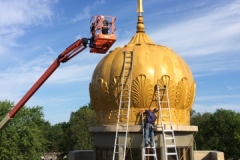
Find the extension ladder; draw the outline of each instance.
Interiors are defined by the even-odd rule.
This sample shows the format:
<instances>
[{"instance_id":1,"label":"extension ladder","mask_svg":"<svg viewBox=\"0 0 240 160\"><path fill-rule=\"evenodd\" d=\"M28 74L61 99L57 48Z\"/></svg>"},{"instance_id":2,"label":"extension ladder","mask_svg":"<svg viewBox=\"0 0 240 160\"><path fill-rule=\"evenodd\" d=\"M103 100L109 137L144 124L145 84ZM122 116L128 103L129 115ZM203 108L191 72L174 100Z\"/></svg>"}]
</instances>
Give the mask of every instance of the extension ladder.
<instances>
[{"instance_id":1,"label":"extension ladder","mask_svg":"<svg viewBox=\"0 0 240 160\"><path fill-rule=\"evenodd\" d=\"M132 74L133 60L133 55L134 51L129 51L125 50L124 53L123 71L121 76L120 79L120 86L121 86L120 90L120 94L119 101L120 99L119 105L118 116L117 120L116 133L115 139L114 146L113 160L117 159L118 160L125 160L127 143L128 126L129 118L130 105L131 97Z\"/></svg>"},{"instance_id":2,"label":"extension ladder","mask_svg":"<svg viewBox=\"0 0 240 160\"><path fill-rule=\"evenodd\" d=\"M173 159L178 160L178 156L177 152L175 139L171 116L169 101L168 92L166 85L164 85L164 88L160 88L157 84L157 96L159 108L160 117L161 121L162 132L164 144L165 156L165 160L168 160L168 158L170 155ZM166 129L165 126L168 125L171 127L168 129Z\"/></svg>"},{"instance_id":3,"label":"extension ladder","mask_svg":"<svg viewBox=\"0 0 240 160\"><path fill-rule=\"evenodd\" d=\"M145 130L144 123L145 125L144 120L144 116L142 111L142 126L143 134L142 149L142 160L146 160L148 156L149 157L154 157L154 160L157 160L157 156L156 151L155 142L156 141L152 140L154 144L154 146L149 145L151 146L149 147L145 147ZM148 152L153 152L151 153L146 153Z\"/></svg>"}]
</instances>

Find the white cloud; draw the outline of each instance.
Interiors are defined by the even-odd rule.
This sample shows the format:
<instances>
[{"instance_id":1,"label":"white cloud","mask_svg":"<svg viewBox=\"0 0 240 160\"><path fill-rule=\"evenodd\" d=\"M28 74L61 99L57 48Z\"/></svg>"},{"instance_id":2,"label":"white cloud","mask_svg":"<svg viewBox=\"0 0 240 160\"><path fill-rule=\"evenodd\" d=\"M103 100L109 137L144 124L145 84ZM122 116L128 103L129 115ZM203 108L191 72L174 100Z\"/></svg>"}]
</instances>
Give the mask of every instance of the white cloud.
<instances>
[{"instance_id":1,"label":"white cloud","mask_svg":"<svg viewBox=\"0 0 240 160\"><path fill-rule=\"evenodd\" d=\"M75 22L79 21L83 19L90 18L91 14L89 13L93 10L96 9L97 6L105 3L105 0L96 0L95 2L90 5L86 6L83 10L83 12L79 12L72 21Z\"/></svg>"},{"instance_id":2,"label":"white cloud","mask_svg":"<svg viewBox=\"0 0 240 160\"><path fill-rule=\"evenodd\" d=\"M227 86L228 91L232 90L232 87L231 86Z\"/></svg>"},{"instance_id":3,"label":"white cloud","mask_svg":"<svg viewBox=\"0 0 240 160\"><path fill-rule=\"evenodd\" d=\"M47 47L48 53L53 54L55 54L55 52L52 47Z\"/></svg>"},{"instance_id":4,"label":"white cloud","mask_svg":"<svg viewBox=\"0 0 240 160\"><path fill-rule=\"evenodd\" d=\"M61 68L60 68L48 79L49 83L57 85L59 84L68 83L79 81L83 81L88 80L90 81L92 74L93 71L96 65L97 64L90 64L86 65L78 64L70 64L72 65L65 66Z\"/></svg>"},{"instance_id":5,"label":"white cloud","mask_svg":"<svg viewBox=\"0 0 240 160\"><path fill-rule=\"evenodd\" d=\"M240 95L220 95L222 96L216 95L218 96L206 96L202 97L204 96L200 97L198 97L196 98L200 101L207 100L225 100L236 99L240 99Z\"/></svg>"},{"instance_id":6,"label":"white cloud","mask_svg":"<svg viewBox=\"0 0 240 160\"><path fill-rule=\"evenodd\" d=\"M9 46L10 47L18 45L16 41L16 39L23 35L25 33L25 29L30 26L42 24L47 20L51 21L51 18L54 14L51 8L51 5L57 1L43 0L20 0L22 1L14 0L10 0L6 1L0 1L0 20L1 18L0 25L0 54L7 50Z\"/></svg>"},{"instance_id":7,"label":"white cloud","mask_svg":"<svg viewBox=\"0 0 240 160\"><path fill-rule=\"evenodd\" d=\"M24 93L37 81L53 62L53 61L49 54L49 56L39 56L32 60L28 62L24 61L19 61L18 65L14 67L10 68L10 67L6 70L1 71L0 74L1 83L0 84L1 91L0 95L0 99L5 99L7 98L13 101L18 100L20 95ZM90 63L86 64L76 63L60 64L64 66L57 69L47 81L47 85L48 84L56 86L61 84L76 82L86 81L86 80L90 81L94 69L96 65L95 63ZM84 56L88 57L91 55L86 55ZM85 61L84 59L81 61ZM94 57L93 55L90 56Z\"/></svg>"},{"instance_id":8,"label":"white cloud","mask_svg":"<svg viewBox=\"0 0 240 160\"><path fill-rule=\"evenodd\" d=\"M43 73L45 65L49 64L49 63L45 58L47 57L37 57L39 58L33 60L28 63L22 61L15 67L9 68L0 72L0 80L1 78L0 89L1 87L0 99L10 99L14 101L15 100L19 98L19 95L23 94L25 92L33 85L36 80L40 77L41 73Z\"/></svg>"},{"instance_id":9,"label":"white cloud","mask_svg":"<svg viewBox=\"0 0 240 160\"><path fill-rule=\"evenodd\" d=\"M203 113L205 112L209 112L213 113L214 112L218 109L235 110L233 111L240 112L240 104L218 104L206 105L202 103L200 104L194 104L193 108L191 108L197 112Z\"/></svg>"},{"instance_id":10,"label":"white cloud","mask_svg":"<svg viewBox=\"0 0 240 160\"><path fill-rule=\"evenodd\" d=\"M77 16L71 21L75 22L79 21L83 19L89 18L90 17L90 13L89 13L91 10L91 6L86 6L88 7L85 7L83 12L77 14Z\"/></svg>"},{"instance_id":11,"label":"white cloud","mask_svg":"<svg viewBox=\"0 0 240 160\"><path fill-rule=\"evenodd\" d=\"M223 71L238 71L240 70L239 61L240 56L239 58L238 52L234 53L228 53L227 51L227 54L215 54L210 56L208 55L204 55L200 57L194 57L188 58L189 64L188 64L195 75L195 77L210 76L218 74L216 73L220 73Z\"/></svg>"},{"instance_id":12,"label":"white cloud","mask_svg":"<svg viewBox=\"0 0 240 160\"><path fill-rule=\"evenodd\" d=\"M179 22L156 31L151 33L150 34L154 41L159 43L170 44L171 47L180 52L182 56L192 56L207 55L227 51L232 51L240 49L240 45L238 43L240 35L240 23L238 18L240 15L240 1L236 1L230 4L220 7L222 8L217 8L199 16L199 14L192 17L192 19Z\"/></svg>"},{"instance_id":13,"label":"white cloud","mask_svg":"<svg viewBox=\"0 0 240 160\"><path fill-rule=\"evenodd\" d=\"M224 95L220 93L220 95L215 95L201 96L197 96L195 102L192 108L198 112L202 113L207 112L215 112L217 108L218 109L221 109L219 108L233 110L239 112L240 112L240 103L239 98L240 100L240 94L232 94Z\"/></svg>"},{"instance_id":14,"label":"white cloud","mask_svg":"<svg viewBox=\"0 0 240 160\"><path fill-rule=\"evenodd\" d=\"M8 47L18 46L18 45L15 40L19 37L23 35L24 34L24 30L19 28L11 27L1 27L0 25L0 54L6 52L8 49Z\"/></svg>"},{"instance_id":15,"label":"white cloud","mask_svg":"<svg viewBox=\"0 0 240 160\"><path fill-rule=\"evenodd\" d=\"M0 10L1 19L0 26L2 27L17 25L27 25L38 24L40 20L45 20L46 17L50 18L51 17L53 13L50 9L50 1L30 0L24 0L20 1L14 0L9 0L7 1L1 1Z\"/></svg>"}]
</instances>

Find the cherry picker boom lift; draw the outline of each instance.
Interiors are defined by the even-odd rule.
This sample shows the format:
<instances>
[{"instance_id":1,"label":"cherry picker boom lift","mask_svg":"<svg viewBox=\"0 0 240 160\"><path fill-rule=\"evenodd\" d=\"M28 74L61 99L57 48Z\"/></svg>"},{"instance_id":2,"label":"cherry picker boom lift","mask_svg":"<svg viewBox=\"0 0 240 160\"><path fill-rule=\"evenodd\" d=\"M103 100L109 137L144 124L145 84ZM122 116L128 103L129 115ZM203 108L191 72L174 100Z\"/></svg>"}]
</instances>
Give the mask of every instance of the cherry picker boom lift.
<instances>
[{"instance_id":1,"label":"cherry picker boom lift","mask_svg":"<svg viewBox=\"0 0 240 160\"><path fill-rule=\"evenodd\" d=\"M24 105L33 95L42 85L53 73L60 65L60 63L64 63L68 61L87 48L88 43L90 48L90 53L98 53L102 54L106 53L116 40L116 37L114 33L116 29L114 23L115 25L115 22L116 18L111 16L104 16L101 15L97 16L93 16L91 20L90 19L91 27L91 32L92 36L90 39L86 38L83 38L79 39L63 51L54 61L50 66L44 73L37 81L20 100L10 111L3 119L0 123L0 132L7 124L18 112Z\"/></svg>"}]
</instances>

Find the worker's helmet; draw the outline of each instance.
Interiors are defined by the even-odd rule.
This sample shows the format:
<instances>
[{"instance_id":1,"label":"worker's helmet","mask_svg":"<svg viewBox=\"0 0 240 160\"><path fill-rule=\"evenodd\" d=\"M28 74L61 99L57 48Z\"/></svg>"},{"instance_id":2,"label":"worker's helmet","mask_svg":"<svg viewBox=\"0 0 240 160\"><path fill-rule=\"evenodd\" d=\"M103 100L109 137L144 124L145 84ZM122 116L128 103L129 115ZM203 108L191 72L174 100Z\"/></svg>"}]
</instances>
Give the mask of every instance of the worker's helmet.
<instances>
[{"instance_id":1,"label":"worker's helmet","mask_svg":"<svg viewBox=\"0 0 240 160\"><path fill-rule=\"evenodd\" d=\"M158 112L158 109L157 108L154 108L153 112L156 112L154 113Z\"/></svg>"}]
</instances>

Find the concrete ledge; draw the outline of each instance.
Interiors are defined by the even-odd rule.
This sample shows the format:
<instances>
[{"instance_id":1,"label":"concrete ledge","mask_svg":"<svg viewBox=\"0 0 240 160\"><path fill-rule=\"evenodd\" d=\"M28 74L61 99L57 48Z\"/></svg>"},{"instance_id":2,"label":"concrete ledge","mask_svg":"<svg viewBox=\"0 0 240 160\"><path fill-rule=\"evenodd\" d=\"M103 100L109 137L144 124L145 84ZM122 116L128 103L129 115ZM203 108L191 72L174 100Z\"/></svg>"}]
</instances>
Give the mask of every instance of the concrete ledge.
<instances>
[{"instance_id":1,"label":"concrete ledge","mask_svg":"<svg viewBox=\"0 0 240 160\"><path fill-rule=\"evenodd\" d=\"M216 160L224 160L224 153L222 152L215 151L211 151L211 159Z\"/></svg>"},{"instance_id":2,"label":"concrete ledge","mask_svg":"<svg viewBox=\"0 0 240 160\"><path fill-rule=\"evenodd\" d=\"M215 151L194 151L194 160L224 160L224 154L223 152Z\"/></svg>"},{"instance_id":3,"label":"concrete ledge","mask_svg":"<svg viewBox=\"0 0 240 160\"><path fill-rule=\"evenodd\" d=\"M116 132L116 125L104 125L100 126L93 126L89 127L89 132ZM198 131L198 127L197 126L187 125L173 125L173 130L176 131L194 132L196 132ZM131 125L128 127L128 131L131 132L142 132L142 125ZM157 131L162 131L162 127L159 125L157 125L155 129ZM119 130L124 130L122 131L126 130L126 126L120 125L119 126ZM165 128L168 129L170 128L170 125L165 125Z\"/></svg>"}]
</instances>

